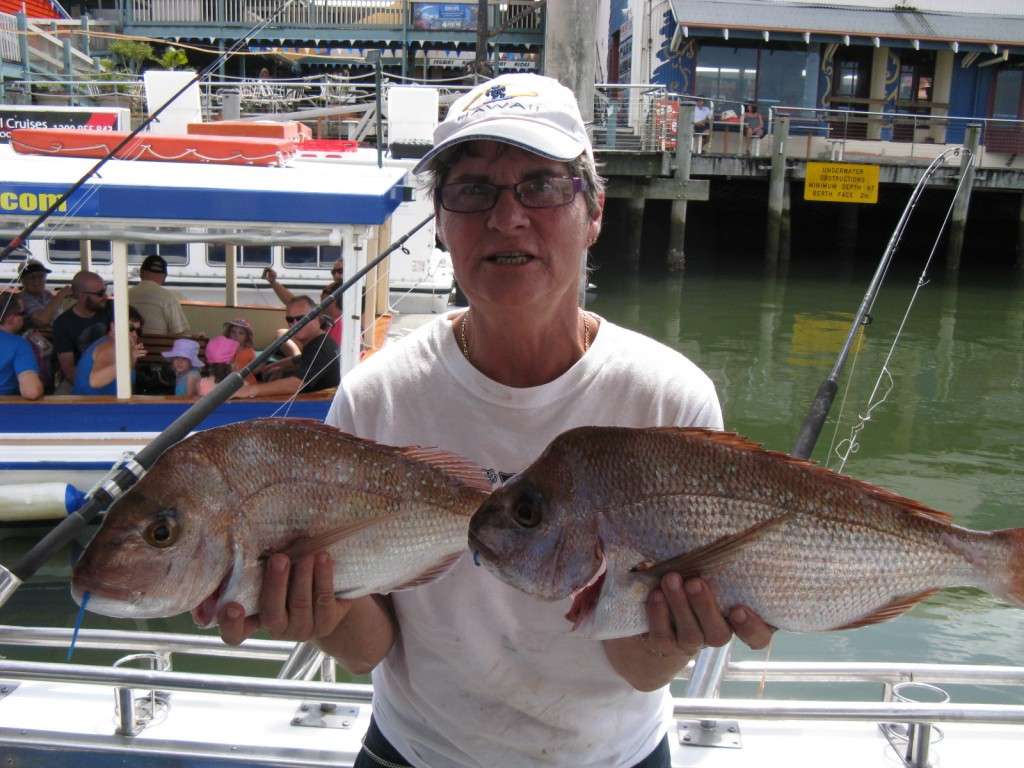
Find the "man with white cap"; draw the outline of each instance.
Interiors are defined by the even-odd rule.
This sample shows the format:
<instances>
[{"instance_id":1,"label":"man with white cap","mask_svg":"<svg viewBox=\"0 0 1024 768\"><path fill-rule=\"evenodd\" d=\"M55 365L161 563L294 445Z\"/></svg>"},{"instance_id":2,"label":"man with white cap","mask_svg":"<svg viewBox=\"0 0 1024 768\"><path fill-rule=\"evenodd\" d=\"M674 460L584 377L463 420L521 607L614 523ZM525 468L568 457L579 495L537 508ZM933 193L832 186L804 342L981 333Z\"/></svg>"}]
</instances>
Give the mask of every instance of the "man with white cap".
<instances>
[{"instance_id":1,"label":"man with white cap","mask_svg":"<svg viewBox=\"0 0 1024 768\"><path fill-rule=\"evenodd\" d=\"M718 398L710 379L679 353L580 308L578 299L586 252L600 232L604 195L587 132L573 93L548 77L516 73L481 84L455 102L435 133L435 145L415 169L431 178L440 238L452 254L456 276L469 301L469 310L457 310L377 353L344 378L326 421L347 432L393 445L435 445L479 463L496 479L524 470L559 433L578 425L722 427ZM670 763L666 726L669 681L703 645L723 645L734 631L754 647L766 645L772 630L748 610L735 607L725 619L704 581L669 573L648 600L649 633L605 642L578 637L564 617L569 602L543 603L500 582L465 554L444 577L415 589L348 601L333 600L330 557L322 553L290 563L286 555L272 555L264 582L259 616L245 618L239 605L227 605L218 616L225 640L236 643L262 625L275 637L311 639L355 673L373 669L374 714L356 766L582 766L662 768Z\"/></svg>"}]
</instances>

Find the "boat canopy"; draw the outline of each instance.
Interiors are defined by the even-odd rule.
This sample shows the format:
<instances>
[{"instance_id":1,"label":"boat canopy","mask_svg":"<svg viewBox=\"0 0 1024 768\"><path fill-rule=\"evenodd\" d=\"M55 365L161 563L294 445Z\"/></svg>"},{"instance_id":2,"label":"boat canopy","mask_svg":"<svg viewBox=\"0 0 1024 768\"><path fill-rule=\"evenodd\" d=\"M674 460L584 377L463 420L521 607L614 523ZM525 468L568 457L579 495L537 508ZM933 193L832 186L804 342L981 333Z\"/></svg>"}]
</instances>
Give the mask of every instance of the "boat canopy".
<instances>
[{"instance_id":1,"label":"boat canopy","mask_svg":"<svg viewBox=\"0 0 1024 768\"><path fill-rule=\"evenodd\" d=\"M284 167L252 167L209 164L110 160L91 181L72 194L56 214L35 232L40 237L123 240L134 242L215 242L227 244L340 244L343 227L371 227L383 224L404 199L406 169L361 163L332 165L296 159ZM17 154L7 145L0 145L0 238L14 237L97 162L91 159L46 157Z\"/></svg>"}]
</instances>

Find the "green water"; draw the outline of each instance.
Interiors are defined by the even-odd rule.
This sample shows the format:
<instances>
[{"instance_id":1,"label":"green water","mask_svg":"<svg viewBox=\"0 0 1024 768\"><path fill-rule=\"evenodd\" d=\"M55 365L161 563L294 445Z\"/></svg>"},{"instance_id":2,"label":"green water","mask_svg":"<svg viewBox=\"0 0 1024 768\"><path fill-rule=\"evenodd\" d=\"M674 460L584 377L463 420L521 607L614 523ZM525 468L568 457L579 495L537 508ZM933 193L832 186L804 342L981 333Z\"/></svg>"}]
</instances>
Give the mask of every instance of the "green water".
<instances>
[{"instance_id":1,"label":"green water","mask_svg":"<svg viewBox=\"0 0 1024 768\"><path fill-rule=\"evenodd\" d=\"M960 525L985 529L1024 525L1020 435L1024 432L1024 289L1008 268L989 271L967 270L960 280L935 279L922 289L890 366L893 389L859 436L860 446L845 471L952 514ZM824 258L795 261L785 277L766 278L757 260L696 260L685 276L622 276L600 269L593 277L599 291L588 307L609 319L644 332L684 352L710 374L718 387L728 427L774 449L790 450L810 400L831 367L868 282L873 262L834 266ZM946 590L893 622L853 631L808 635L778 633L771 659L898 661L1024 665L1024 613L974 589ZM815 459L825 462L845 393L839 436L846 436L857 413L861 414L904 311L921 264L896 268L887 281L858 354L851 356L832 417L823 431ZM0 612L0 622L71 626L75 611L66 590L66 555L61 555L35 580L24 586ZM955 700L1024 703L1024 689L1002 687L949 688ZM824 691L819 687L775 686L769 696L878 696L877 686ZM191 632L188 617L167 621L118 622L90 615L85 625ZM182 660L178 668L224 672L224 660ZM26 542L7 537L0 552L5 561ZM76 661L105 661L111 656L83 653ZM765 657L738 645L736 658Z\"/></svg>"},{"instance_id":2,"label":"green water","mask_svg":"<svg viewBox=\"0 0 1024 768\"><path fill-rule=\"evenodd\" d=\"M976 269L958 281L936 278L921 289L890 364L891 390L858 437L860 447L847 464L845 472L951 513L959 525L984 529L1024 526L1021 435L1024 431L1024 289L1007 270L981 274ZM749 261L727 266L698 262L683 276L623 277L594 273L599 292L589 307L607 318L644 332L683 352L708 372L718 387L727 427L776 450L790 451L811 400L832 366L869 281L873 264L842 270L816 262L794 262L787 277L766 279L761 264ZM1024 613L974 589L945 590L894 621L858 630L819 634L778 633L771 652L772 660L817 660L906 661L972 664L1024 664ZM910 298L921 263L889 275L858 352L850 356L832 414L823 431L813 458L831 466L829 444L847 437L858 414L862 414ZM952 686L953 699L1024 703L1024 689L999 687L962 689ZM781 685L773 694L799 696L817 689ZM765 656L738 645L734 658L757 659Z\"/></svg>"}]
</instances>

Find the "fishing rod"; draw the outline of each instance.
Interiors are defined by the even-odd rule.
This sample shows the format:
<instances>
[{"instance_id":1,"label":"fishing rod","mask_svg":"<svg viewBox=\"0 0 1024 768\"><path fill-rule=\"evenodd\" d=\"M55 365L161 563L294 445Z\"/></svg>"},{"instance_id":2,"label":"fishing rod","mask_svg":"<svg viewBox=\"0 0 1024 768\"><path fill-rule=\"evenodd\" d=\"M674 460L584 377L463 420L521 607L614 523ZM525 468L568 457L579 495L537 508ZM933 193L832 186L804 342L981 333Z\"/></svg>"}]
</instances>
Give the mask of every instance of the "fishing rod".
<instances>
[{"instance_id":1,"label":"fishing rod","mask_svg":"<svg viewBox=\"0 0 1024 768\"><path fill-rule=\"evenodd\" d=\"M247 45L252 37L273 22L289 7L300 0L284 0L274 12L244 33L232 46L201 70L145 119L80 178L66 190L43 212L5 246L0 251L0 262L7 258L15 249L26 243L31 234L40 226L109 161L128 145L177 99L194 85L200 82L242 48Z\"/></svg>"},{"instance_id":2,"label":"fishing rod","mask_svg":"<svg viewBox=\"0 0 1024 768\"><path fill-rule=\"evenodd\" d=\"M136 454L121 461L88 495L82 506L50 531L9 569L0 564L0 608L4 605L21 584L30 577L57 552L79 536L90 522L116 499L132 487L165 451L193 431L209 414L226 401L245 383L245 379L261 366L301 329L313 320L394 251L403 247L406 241L434 218L433 213L419 222L315 306L241 370L231 374L215 386L213 390L192 405Z\"/></svg>"},{"instance_id":3,"label":"fishing rod","mask_svg":"<svg viewBox=\"0 0 1024 768\"><path fill-rule=\"evenodd\" d=\"M945 150L931 162L916 185L893 232L855 315L844 343L827 378L821 384L798 434L792 455L806 460L812 453L838 390L838 380L860 327L871 322L870 313L910 218L929 180L944 163L947 155L958 156L961 151L971 154L966 148L956 147ZM954 201L960 192L959 184L954 194Z\"/></svg>"}]
</instances>

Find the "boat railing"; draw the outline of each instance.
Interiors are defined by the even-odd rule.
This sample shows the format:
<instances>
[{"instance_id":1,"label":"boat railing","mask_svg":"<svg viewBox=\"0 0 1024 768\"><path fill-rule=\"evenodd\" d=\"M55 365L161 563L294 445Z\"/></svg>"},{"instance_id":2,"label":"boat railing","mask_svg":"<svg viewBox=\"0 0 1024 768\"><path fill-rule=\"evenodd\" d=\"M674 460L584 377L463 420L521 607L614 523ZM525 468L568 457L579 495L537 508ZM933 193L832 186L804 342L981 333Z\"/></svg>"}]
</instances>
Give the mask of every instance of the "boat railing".
<instances>
[{"instance_id":1,"label":"boat railing","mask_svg":"<svg viewBox=\"0 0 1024 768\"><path fill-rule=\"evenodd\" d=\"M956 685L1024 686L1024 666L883 662L786 661L730 661L723 670L723 679L728 682L815 683L876 683L884 686L881 703L793 702L755 702L767 710L800 718L801 711L824 717L821 704L833 704L850 719L903 716L909 707L897 707L885 714L892 686L907 682ZM290 697L335 690L329 685L312 682L313 688L291 687L294 683L308 684L309 669L315 662L301 664L307 669L295 679L278 681L234 675L204 675L45 662L20 662L0 660L0 679L42 679L187 690L222 690L226 692ZM228 646L218 636L104 629L82 629L77 637L76 650L113 651L129 653L148 652L169 658L175 654L276 662L289 660L297 644L286 641L251 639L238 646ZM922 719L964 719L954 711L975 712L964 721L1024 723L1024 706L960 704L922 708ZM0 646L44 648L66 648L71 644L72 630L65 628L0 625ZM693 697L676 699L678 707L695 716L698 709L707 716L740 717L757 717L746 712L757 707L740 699L698 699ZM338 683L339 689L361 700L369 700L369 686L351 683ZM693 674L693 661L681 673L682 679ZM334 692L327 698L333 701L346 696ZM731 705L736 708L732 715L726 712Z\"/></svg>"}]
</instances>

